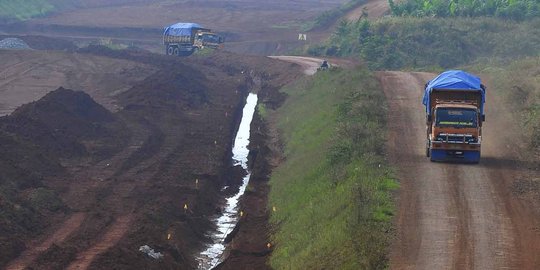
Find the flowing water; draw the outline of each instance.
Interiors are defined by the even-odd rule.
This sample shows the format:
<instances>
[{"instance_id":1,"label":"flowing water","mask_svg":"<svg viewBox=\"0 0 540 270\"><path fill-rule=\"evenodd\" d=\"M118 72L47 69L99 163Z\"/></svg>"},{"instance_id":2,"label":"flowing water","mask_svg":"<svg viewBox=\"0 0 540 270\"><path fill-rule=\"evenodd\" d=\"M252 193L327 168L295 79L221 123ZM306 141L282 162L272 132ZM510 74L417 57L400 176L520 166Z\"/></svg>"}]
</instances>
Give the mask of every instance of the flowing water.
<instances>
[{"instance_id":1,"label":"flowing water","mask_svg":"<svg viewBox=\"0 0 540 270\"><path fill-rule=\"evenodd\" d=\"M199 269L210 269L214 267L223 259L222 256L226 248L223 242L225 238L233 229L237 222L239 217L238 210L238 202L240 198L244 193L250 179L251 173L248 169L248 156L249 152L248 148L250 135L250 127L257 103L257 94L250 93L247 98L243 111L241 122L237 133L235 139L232 151L233 166L240 165L246 172L246 176L244 176L242 184L239 189L238 193L226 200L226 204L221 216L214 220L217 227L217 231L212 232L210 236L213 242L198 256L199 265Z\"/></svg>"}]
</instances>

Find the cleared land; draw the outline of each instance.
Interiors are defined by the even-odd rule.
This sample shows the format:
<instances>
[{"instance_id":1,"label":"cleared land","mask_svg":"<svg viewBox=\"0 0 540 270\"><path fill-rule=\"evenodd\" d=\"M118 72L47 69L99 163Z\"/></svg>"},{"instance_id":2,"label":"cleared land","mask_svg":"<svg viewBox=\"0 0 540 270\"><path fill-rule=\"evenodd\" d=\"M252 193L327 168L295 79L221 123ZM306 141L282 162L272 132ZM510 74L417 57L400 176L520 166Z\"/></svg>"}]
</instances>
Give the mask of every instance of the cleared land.
<instances>
[{"instance_id":1,"label":"cleared land","mask_svg":"<svg viewBox=\"0 0 540 270\"><path fill-rule=\"evenodd\" d=\"M215 0L173 2L161 0L159 1L115 1L111 3L99 2L94 4L86 2L87 8L77 8L64 11L51 16L31 20L23 23L0 26L0 32L34 34L64 37L84 42L106 38L128 45L135 45L158 52L162 50L160 35L164 26L181 21L190 21L199 23L220 33L226 37L226 50L251 54L260 54L267 55L287 52L291 49L303 46L306 42L298 40L298 35L306 21L313 19L322 12L339 6L348 1L344 0L310 1L250 0L221 1ZM315 42L327 36L316 34L308 37L308 42Z\"/></svg>"}]
</instances>

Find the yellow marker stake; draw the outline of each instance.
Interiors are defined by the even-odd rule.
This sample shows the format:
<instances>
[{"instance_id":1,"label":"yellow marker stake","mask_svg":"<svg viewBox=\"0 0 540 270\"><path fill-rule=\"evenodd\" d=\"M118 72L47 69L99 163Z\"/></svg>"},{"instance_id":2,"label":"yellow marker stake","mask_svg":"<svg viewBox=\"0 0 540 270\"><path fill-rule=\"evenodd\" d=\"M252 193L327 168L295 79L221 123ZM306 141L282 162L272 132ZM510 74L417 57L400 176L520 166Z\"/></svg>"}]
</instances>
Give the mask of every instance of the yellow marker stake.
<instances>
[{"instance_id":1,"label":"yellow marker stake","mask_svg":"<svg viewBox=\"0 0 540 270\"><path fill-rule=\"evenodd\" d=\"M275 206L274 205L272 209L274 213L275 212L277 211L277 210Z\"/></svg>"},{"instance_id":2,"label":"yellow marker stake","mask_svg":"<svg viewBox=\"0 0 540 270\"><path fill-rule=\"evenodd\" d=\"M199 179L196 179L195 183L196 185L196 189L198 189Z\"/></svg>"},{"instance_id":3,"label":"yellow marker stake","mask_svg":"<svg viewBox=\"0 0 540 270\"><path fill-rule=\"evenodd\" d=\"M171 239L171 235L170 232L167 236L167 240L170 240Z\"/></svg>"},{"instance_id":4,"label":"yellow marker stake","mask_svg":"<svg viewBox=\"0 0 540 270\"><path fill-rule=\"evenodd\" d=\"M269 250L272 246L272 244L271 243L267 243L267 247Z\"/></svg>"},{"instance_id":5,"label":"yellow marker stake","mask_svg":"<svg viewBox=\"0 0 540 270\"><path fill-rule=\"evenodd\" d=\"M188 205L186 204L184 204L184 209L185 213L186 213L188 209Z\"/></svg>"},{"instance_id":6,"label":"yellow marker stake","mask_svg":"<svg viewBox=\"0 0 540 270\"><path fill-rule=\"evenodd\" d=\"M240 211L240 217L243 217L244 213L243 211Z\"/></svg>"}]
</instances>

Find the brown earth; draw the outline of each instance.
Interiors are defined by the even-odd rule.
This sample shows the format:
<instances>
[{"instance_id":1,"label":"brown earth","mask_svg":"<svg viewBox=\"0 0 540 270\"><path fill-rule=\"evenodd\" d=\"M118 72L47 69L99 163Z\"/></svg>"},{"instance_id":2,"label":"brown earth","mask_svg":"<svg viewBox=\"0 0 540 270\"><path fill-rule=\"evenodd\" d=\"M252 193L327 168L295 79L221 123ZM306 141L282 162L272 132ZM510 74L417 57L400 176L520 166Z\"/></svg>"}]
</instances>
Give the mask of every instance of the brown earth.
<instances>
[{"instance_id":1,"label":"brown earth","mask_svg":"<svg viewBox=\"0 0 540 270\"><path fill-rule=\"evenodd\" d=\"M510 110L498 96L488 96L486 107L487 120L483 129L482 159L479 165L432 163L425 156L425 137L424 112L421 99L425 82L435 76L428 73L378 72L378 76L389 103L389 129L388 152L391 163L398 169L397 176L401 184L398 202L398 212L396 217L397 237L391 252L391 268L396 269L540 269L540 263L540 243L538 201L515 195L512 191L517 181L526 177L539 177L532 161L525 158L524 149L516 120L511 119Z\"/></svg>"},{"instance_id":2,"label":"brown earth","mask_svg":"<svg viewBox=\"0 0 540 270\"><path fill-rule=\"evenodd\" d=\"M28 66L29 72L58 72L59 76L41 77L34 84L52 85L65 82L64 78L80 70L77 60L91 66L96 62L102 64L87 72L87 77L98 77L105 72L102 67L116 66L120 69L139 66L147 69L143 77L124 84L127 89L117 91L118 81L102 79L90 93L105 104L113 104L114 113L88 115L84 109L80 112L83 121L61 108L80 108L80 102L93 104L88 95L82 101L61 91L52 98L43 98L33 105L3 118L8 123L14 123L17 129L4 125L0 133L16 140L23 139L40 147L35 148L19 147L21 158L29 159L33 167L2 171L1 179L12 179L17 185L19 169L45 171L35 182L17 188L21 194L30 193L41 187L54 192L62 199L63 208L43 211L24 204L25 198L4 196L0 193L1 202L35 212L41 222L29 220L28 224L39 224L38 229L31 233L24 233L34 227L13 227L9 235L18 240L16 249L7 247L12 253L1 253L0 263L10 269L21 269L28 267L35 269L67 268L72 269L190 269L196 267L194 256L206 240L205 233L213 227L208 218L215 215L222 197L219 192L227 180L230 169L230 149L246 94L257 85L261 100L267 100L270 107L276 105L284 98L276 90L299 75L298 66L262 57L241 57L226 53L220 53L207 57L184 59L153 55L140 51L113 51L100 47L92 47L75 53L57 52L27 52L5 53L11 57L12 65ZM96 138L84 136L94 121L116 124L109 128L123 128L118 136L108 137L106 132L95 132ZM16 103L36 100L47 89L40 89L16 96L17 91L12 91ZM138 251L139 247L146 244L164 254L164 260L154 261ZM0 81L0 84L21 86L13 82L24 82L13 71L13 76ZM35 58L52 59L36 66L26 63ZM17 117L36 119L25 125L17 125ZM50 158L39 162L39 153L48 153ZM7 109L16 106L3 99ZM102 111L106 109L96 105L94 111ZM13 148L4 150L13 154Z\"/></svg>"},{"instance_id":3,"label":"brown earth","mask_svg":"<svg viewBox=\"0 0 540 270\"><path fill-rule=\"evenodd\" d=\"M0 115L6 115L21 105L38 99L60 86L72 89L83 90L108 109L116 112L118 108L114 101L114 96L129 89L135 84L143 80L151 74L156 72L156 68L150 65L122 59L116 60L101 56L78 53L67 53L59 51L33 51L21 50L17 51L9 50L0 50L0 92L2 96L0 100Z\"/></svg>"},{"instance_id":4,"label":"brown earth","mask_svg":"<svg viewBox=\"0 0 540 270\"><path fill-rule=\"evenodd\" d=\"M225 49L233 52L264 55L281 54L305 45L305 41L298 41L298 36L304 23L318 16L321 12L335 8L348 1L338 0L312 1L308 0L294 1L272 0L267 1L257 0L240 0L228 1L214 0L173 2L164 0L154 1L123 1L115 0L108 3L104 1L65 11L26 22L0 25L0 34L29 34L68 38L83 43L93 42L97 40L110 39L114 42L141 47L162 54L161 37L163 27L181 21L197 22L225 36L226 40ZM327 36L325 32L322 36L318 34L308 35L308 42L317 41Z\"/></svg>"}]
</instances>

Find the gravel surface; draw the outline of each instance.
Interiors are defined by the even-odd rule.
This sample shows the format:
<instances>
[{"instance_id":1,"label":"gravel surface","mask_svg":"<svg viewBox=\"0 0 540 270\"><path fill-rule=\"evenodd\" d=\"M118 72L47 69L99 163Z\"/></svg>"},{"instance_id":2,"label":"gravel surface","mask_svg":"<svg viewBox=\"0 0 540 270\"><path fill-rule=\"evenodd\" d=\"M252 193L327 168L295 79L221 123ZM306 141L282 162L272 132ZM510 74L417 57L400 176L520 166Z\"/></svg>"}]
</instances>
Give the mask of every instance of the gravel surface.
<instances>
[{"instance_id":1,"label":"gravel surface","mask_svg":"<svg viewBox=\"0 0 540 270\"><path fill-rule=\"evenodd\" d=\"M22 40L17 38L16 38L7 38L0 41L0 49L32 49L28 46L29 45Z\"/></svg>"}]
</instances>

